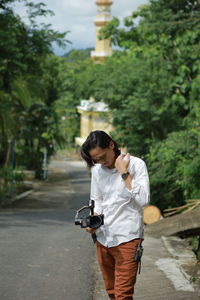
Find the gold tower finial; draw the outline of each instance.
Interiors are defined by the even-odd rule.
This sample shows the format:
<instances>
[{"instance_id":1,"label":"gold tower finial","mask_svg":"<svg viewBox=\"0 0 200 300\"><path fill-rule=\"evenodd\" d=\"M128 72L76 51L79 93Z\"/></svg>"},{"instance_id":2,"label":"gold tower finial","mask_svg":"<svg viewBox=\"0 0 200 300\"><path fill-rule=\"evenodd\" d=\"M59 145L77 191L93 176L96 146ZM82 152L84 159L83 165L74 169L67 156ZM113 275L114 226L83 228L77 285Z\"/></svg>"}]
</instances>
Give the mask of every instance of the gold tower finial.
<instances>
[{"instance_id":1,"label":"gold tower finial","mask_svg":"<svg viewBox=\"0 0 200 300\"><path fill-rule=\"evenodd\" d=\"M97 0L96 4L99 5L105 4L106 5L112 5L113 2L109 0Z\"/></svg>"}]
</instances>

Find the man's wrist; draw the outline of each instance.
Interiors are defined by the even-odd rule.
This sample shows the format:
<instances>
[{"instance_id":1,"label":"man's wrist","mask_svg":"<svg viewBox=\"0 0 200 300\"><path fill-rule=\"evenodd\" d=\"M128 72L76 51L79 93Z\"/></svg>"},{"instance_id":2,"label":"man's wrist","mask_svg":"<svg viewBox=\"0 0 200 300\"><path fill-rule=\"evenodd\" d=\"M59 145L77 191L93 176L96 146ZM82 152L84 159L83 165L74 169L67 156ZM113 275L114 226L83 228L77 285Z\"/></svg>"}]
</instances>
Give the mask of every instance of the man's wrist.
<instances>
[{"instance_id":1,"label":"man's wrist","mask_svg":"<svg viewBox=\"0 0 200 300\"><path fill-rule=\"evenodd\" d=\"M128 172L128 170L126 169L122 169L124 170L119 170L119 172L121 175Z\"/></svg>"},{"instance_id":2,"label":"man's wrist","mask_svg":"<svg viewBox=\"0 0 200 300\"><path fill-rule=\"evenodd\" d=\"M121 176L124 181L129 177L130 173L128 171L126 172L121 174Z\"/></svg>"}]
</instances>

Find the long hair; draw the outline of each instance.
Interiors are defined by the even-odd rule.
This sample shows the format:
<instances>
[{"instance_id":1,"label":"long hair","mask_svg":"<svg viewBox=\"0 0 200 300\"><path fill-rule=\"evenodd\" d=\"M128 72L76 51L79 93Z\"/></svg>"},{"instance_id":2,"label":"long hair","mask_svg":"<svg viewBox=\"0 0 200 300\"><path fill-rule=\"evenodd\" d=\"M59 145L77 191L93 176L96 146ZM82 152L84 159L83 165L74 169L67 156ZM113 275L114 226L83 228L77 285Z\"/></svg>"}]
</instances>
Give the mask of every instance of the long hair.
<instances>
[{"instance_id":1,"label":"long hair","mask_svg":"<svg viewBox=\"0 0 200 300\"><path fill-rule=\"evenodd\" d=\"M90 156L89 151L97 147L104 149L109 147L111 141L113 142L114 146L114 147L113 151L115 152L115 156L116 158L120 155L120 151L117 144L106 132L98 130L94 131L92 131L89 135L86 140L82 145L81 150L81 155L84 161L85 160L86 161L88 168L94 167L95 163Z\"/></svg>"}]
</instances>

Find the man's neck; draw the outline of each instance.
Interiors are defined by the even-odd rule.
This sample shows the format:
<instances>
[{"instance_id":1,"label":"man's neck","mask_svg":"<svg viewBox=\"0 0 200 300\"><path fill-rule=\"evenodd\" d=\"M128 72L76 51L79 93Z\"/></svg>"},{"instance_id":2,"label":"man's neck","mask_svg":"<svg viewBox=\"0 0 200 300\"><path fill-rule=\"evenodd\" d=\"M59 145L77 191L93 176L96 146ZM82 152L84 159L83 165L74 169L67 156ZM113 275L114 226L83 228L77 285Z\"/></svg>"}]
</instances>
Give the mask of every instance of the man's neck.
<instances>
[{"instance_id":1,"label":"man's neck","mask_svg":"<svg viewBox=\"0 0 200 300\"><path fill-rule=\"evenodd\" d=\"M114 169L115 167L115 160L112 165L106 168L110 169Z\"/></svg>"}]
</instances>

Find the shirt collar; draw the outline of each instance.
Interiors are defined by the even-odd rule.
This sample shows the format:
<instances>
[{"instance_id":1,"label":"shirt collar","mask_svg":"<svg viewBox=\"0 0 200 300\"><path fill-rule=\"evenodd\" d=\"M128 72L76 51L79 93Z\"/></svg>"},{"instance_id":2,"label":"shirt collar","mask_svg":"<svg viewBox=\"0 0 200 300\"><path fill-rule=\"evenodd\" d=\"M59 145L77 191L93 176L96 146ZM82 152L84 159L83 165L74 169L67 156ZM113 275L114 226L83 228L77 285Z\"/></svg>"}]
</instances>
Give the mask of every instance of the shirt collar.
<instances>
[{"instance_id":1,"label":"shirt collar","mask_svg":"<svg viewBox=\"0 0 200 300\"><path fill-rule=\"evenodd\" d=\"M117 169L116 168L110 169L102 165L101 166L102 169L111 173L116 173L117 171Z\"/></svg>"}]
</instances>

